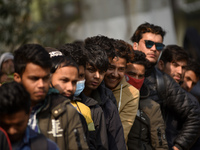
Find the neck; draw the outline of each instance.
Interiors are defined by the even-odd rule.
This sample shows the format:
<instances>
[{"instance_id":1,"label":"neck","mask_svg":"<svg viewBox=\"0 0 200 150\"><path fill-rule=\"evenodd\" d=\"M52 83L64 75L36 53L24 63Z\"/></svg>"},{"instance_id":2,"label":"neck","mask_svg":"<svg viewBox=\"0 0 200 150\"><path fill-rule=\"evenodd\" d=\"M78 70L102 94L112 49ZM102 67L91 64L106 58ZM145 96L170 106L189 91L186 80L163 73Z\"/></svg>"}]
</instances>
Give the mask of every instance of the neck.
<instances>
[{"instance_id":1,"label":"neck","mask_svg":"<svg viewBox=\"0 0 200 150\"><path fill-rule=\"evenodd\" d=\"M83 92L84 94L89 97L91 96L92 90L90 90L86 88L83 90Z\"/></svg>"}]
</instances>

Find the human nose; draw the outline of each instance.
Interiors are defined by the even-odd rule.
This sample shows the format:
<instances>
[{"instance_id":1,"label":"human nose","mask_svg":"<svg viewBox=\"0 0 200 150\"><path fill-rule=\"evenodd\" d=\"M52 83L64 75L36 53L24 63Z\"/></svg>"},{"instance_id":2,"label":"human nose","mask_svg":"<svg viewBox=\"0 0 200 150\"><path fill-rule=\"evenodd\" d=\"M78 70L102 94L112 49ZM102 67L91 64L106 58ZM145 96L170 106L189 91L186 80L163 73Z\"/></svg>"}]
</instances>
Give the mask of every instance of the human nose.
<instances>
[{"instance_id":1,"label":"human nose","mask_svg":"<svg viewBox=\"0 0 200 150\"><path fill-rule=\"evenodd\" d=\"M39 79L38 84L39 87L44 87L44 83L43 79Z\"/></svg>"},{"instance_id":2,"label":"human nose","mask_svg":"<svg viewBox=\"0 0 200 150\"><path fill-rule=\"evenodd\" d=\"M96 71L95 74L96 75L93 77L98 78L100 77L100 75L99 71Z\"/></svg>"},{"instance_id":3,"label":"human nose","mask_svg":"<svg viewBox=\"0 0 200 150\"><path fill-rule=\"evenodd\" d=\"M72 91L74 86L73 87L73 83L69 82L66 86L66 88L68 91Z\"/></svg>"},{"instance_id":4,"label":"human nose","mask_svg":"<svg viewBox=\"0 0 200 150\"><path fill-rule=\"evenodd\" d=\"M116 77L117 75L118 77L118 72L116 68L114 71L113 69L112 76Z\"/></svg>"},{"instance_id":5,"label":"human nose","mask_svg":"<svg viewBox=\"0 0 200 150\"><path fill-rule=\"evenodd\" d=\"M192 82L191 81L187 83L187 86L190 91L192 87Z\"/></svg>"},{"instance_id":6,"label":"human nose","mask_svg":"<svg viewBox=\"0 0 200 150\"><path fill-rule=\"evenodd\" d=\"M178 66L177 69L178 74L182 74L183 72L183 70L181 66Z\"/></svg>"},{"instance_id":7,"label":"human nose","mask_svg":"<svg viewBox=\"0 0 200 150\"><path fill-rule=\"evenodd\" d=\"M152 45L151 50L156 51L156 45L154 43L153 46Z\"/></svg>"},{"instance_id":8,"label":"human nose","mask_svg":"<svg viewBox=\"0 0 200 150\"><path fill-rule=\"evenodd\" d=\"M17 131L14 127L10 127L7 131L9 135L13 135L17 133Z\"/></svg>"}]
</instances>

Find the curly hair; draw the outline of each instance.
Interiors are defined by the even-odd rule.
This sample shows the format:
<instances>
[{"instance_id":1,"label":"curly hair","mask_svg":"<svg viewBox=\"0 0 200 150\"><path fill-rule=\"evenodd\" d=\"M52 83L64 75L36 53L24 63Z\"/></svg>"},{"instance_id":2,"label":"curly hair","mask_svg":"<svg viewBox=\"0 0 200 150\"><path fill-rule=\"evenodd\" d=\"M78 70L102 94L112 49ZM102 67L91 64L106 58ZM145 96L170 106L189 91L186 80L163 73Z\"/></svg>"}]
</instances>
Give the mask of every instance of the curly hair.
<instances>
[{"instance_id":1,"label":"curly hair","mask_svg":"<svg viewBox=\"0 0 200 150\"><path fill-rule=\"evenodd\" d=\"M116 39L113 43L113 44L115 51L115 55L113 56L122 58L126 59L127 63L131 61L130 60L134 58L134 54L133 51L134 51L132 46L128 43L122 40L118 40Z\"/></svg>"},{"instance_id":2,"label":"curly hair","mask_svg":"<svg viewBox=\"0 0 200 150\"><path fill-rule=\"evenodd\" d=\"M86 66L86 62L88 58L87 59L86 51L84 47L84 43L82 42L78 42L74 43L67 43L59 47L58 46L58 50L62 52L65 56L69 56L73 59L74 59L76 63L80 66L84 66L84 67Z\"/></svg>"},{"instance_id":3,"label":"curly hair","mask_svg":"<svg viewBox=\"0 0 200 150\"><path fill-rule=\"evenodd\" d=\"M147 58L146 60L146 56L145 53L142 52L137 50L134 50L134 57L135 58L131 59L130 63L143 65L146 69L150 67L150 62L149 62Z\"/></svg>"}]
</instances>

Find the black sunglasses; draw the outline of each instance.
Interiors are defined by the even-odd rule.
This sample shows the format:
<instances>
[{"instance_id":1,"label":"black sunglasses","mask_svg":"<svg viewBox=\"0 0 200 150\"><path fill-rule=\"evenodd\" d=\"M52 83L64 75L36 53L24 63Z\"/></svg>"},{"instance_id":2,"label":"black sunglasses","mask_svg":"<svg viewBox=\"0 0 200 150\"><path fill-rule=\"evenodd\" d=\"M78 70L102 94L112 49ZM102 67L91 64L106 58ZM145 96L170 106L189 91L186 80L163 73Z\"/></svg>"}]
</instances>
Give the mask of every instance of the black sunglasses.
<instances>
[{"instance_id":1,"label":"black sunglasses","mask_svg":"<svg viewBox=\"0 0 200 150\"><path fill-rule=\"evenodd\" d=\"M162 43L156 43L150 40L145 40L145 44L146 48L150 49L148 48L150 48L155 44L156 49L159 51L161 51L164 47L165 45Z\"/></svg>"}]
</instances>

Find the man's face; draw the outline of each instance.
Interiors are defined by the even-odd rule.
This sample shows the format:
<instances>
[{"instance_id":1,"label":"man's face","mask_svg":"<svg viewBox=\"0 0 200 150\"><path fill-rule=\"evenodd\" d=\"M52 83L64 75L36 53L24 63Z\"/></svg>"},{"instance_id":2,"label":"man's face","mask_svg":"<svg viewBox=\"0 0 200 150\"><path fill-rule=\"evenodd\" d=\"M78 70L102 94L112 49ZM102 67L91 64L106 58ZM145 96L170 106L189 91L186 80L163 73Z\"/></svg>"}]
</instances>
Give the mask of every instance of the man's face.
<instances>
[{"instance_id":1,"label":"man's face","mask_svg":"<svg viewBox=\"0 0 200 150\"><path fill-rule=\"evenodd\" d=\"M192 89L197 83L199 79L196 75L192 70L187 70L189 71L185 71L185 72L183 80L183 84L181 86L182 88L189 92L192 90Z\"/></svg>"},{"instance_id":2,"label":"man's face","mask_svg":"<svg viewBox=\"0 0 200 150\"><path fill-rule=\"evenodd\" d=\"M55 71L56 72L52 74L51 80L52 84L60 93L61 94L67 97L70 97L74 95L76 88L76 84L78 80L78 71L76 67L70 66L67 66L59 68Z\"/></svg>"},{"instance_id":3,"label":"man's face","mask_svg":"<svg viewBox=\"0 0 200 150\"><path fill-rule=\"evenodd\" d=\"M176 61L168 62L161 67L160 66L159 64L159 69L169 75L178 83L182 80L183 76L183 70L187 63L187 62L183 60L184 61Z\"/></svg>"},{"instance_id":4,"label":"man's face","mask_svg":"<svg viewBox=\"0 0 200 150\"><path fill-rule=\"evenodd\" d=\"M27 125L29 118L29 114L25 113L25 111L23 110L20 111L16 113L12 114L1 115L0 120L0 125L7 133L12 143L20 141L23 137L24 136Z\"/></svg>"},{"instance_id":5,"label":"man's face","mask_svg":"<svg viewBox=\"0 0 200 150\"><path fill-rule=\"evenodd\" d=\"M9 75L10 74L14 73L14 64L12 59L9 59L3 62L1 67L1 71Z\"/></svg>"},{"instance_id":6,"label":"man's face","mask_svg":"<svg viewBox=\"0 0 200 150\"><path fill-rule=\"evenodd\" d=\"M105 72L106 71L101 71L98 69L94 67L89 64L86 65L85 75L85 79L86 79L85 83L85 87L84 91L88 91L86 90L91 91L97 89L99 85L100 85L104 78Z\"/></svg>"},{"instance_id":7,"label":"man's face","mask_svg":"<svg viewBox=\"0 0 200 150\"><path fill-rule=\"evenodd\" d=\"M126 70L126 74L136 79L143 79L145 75L145 69L144 65L138 64L128 63L127 66Z\"/></svg>"},{"instance_id":8,"label":"man's face","mask_svg":"<svg viewBox=\"0 0 200 150\"><path fill-rule=\"evenodd\" d=\"M155 64L157 61L161 52L162 51L156 50L155 43L151 48L147 48L145 45L145 40L149 40L154 42L157 43L162 43L163 41L162 36L158 34L148 33L144 33L142 37L138 43L134 42L133 44L133 48L134 50L138 50L144 52L146 54L146 58L153 64Z\"/></svg>"},{"instance_id":9,"label":"man's face","mask_svg":"<svg viewBox=\"0 0 200 150\"><path fill-rule=\"evenodd\" d=\"M47 94L49 88L50 82L50 69L45 69L41 67L38 65L32 63L28 63L26 66L24 73L23 72L22 76L18 75L20 74L14 73L14 80L22 84L29 93L31 97L31 105L33 106L40 102L40 101L44 100Z\"/></svg>"},{"instance_id":10,"label":"man's face","mask_svg":"<svg viewBox=\"0 0 200 150\"><path fill-rule=\"evenodd\" d=\"M104 80L107 87L112 90L112 89L116 88L123 78L125 73L126 66L126 62L127 63L125 58L115 57L114 59L110 59L109 57L109 62L110 64L108 69L105 75Z\"/></svg>"}]
</instances>

